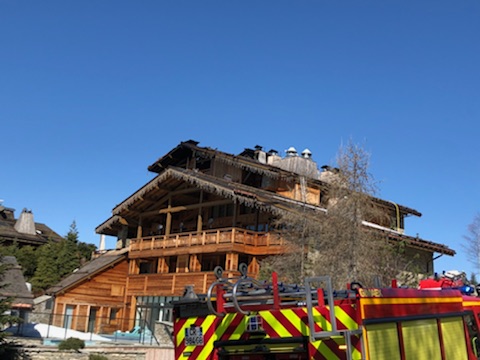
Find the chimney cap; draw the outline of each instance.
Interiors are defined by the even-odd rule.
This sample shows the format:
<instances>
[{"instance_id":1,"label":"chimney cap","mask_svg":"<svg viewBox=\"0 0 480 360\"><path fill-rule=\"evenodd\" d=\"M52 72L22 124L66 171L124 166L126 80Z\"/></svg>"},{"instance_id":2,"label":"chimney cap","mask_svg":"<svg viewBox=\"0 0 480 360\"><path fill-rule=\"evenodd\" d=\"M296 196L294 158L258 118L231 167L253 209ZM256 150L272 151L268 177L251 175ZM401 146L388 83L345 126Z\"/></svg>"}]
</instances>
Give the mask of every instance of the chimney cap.
<instances>
[{"instance_id":1,"label":"chimney cap","mask_svg":"<svg viewBox=\"0 0 480 360\"><path fill-rule=\"evenodd\" d=\"M286 151L287 156L297 156L297 151L293 146L289 148Z\"/></svg>"},{"instance_id":2,"label":"chimney cap","mask_svg":"<svg viewBox=\"0 0 480 360\"><path fill-rule=\"evenodd\" d=\"M304 149L302 153L301 153L304 158L308 158L309 160L312 156L312 152L307 148L305 150Z\"/></svg>"}]
</instances>

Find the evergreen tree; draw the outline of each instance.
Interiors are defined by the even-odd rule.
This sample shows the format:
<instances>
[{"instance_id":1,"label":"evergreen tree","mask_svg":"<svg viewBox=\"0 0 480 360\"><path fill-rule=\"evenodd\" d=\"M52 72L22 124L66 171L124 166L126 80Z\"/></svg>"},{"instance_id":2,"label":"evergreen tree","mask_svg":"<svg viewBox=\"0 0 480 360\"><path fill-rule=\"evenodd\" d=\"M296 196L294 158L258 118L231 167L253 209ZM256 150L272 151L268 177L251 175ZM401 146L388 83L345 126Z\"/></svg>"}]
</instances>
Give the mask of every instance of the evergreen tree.
<instances>
[{"instance_id":1,"label":"evergreen tree","mask_svg":"<svg viewBox=\"0 0 480 360\"><path fill-rule=\"evenodd\" d=\"M14 256L19 264L22 268L23 274L26 280L29 281L33 276L37 267L37 256L35 248L33 246L27 245L19 248L18 242L14 242L13 244L4 246L0 246L0 256Z\"/></svg>"},{"instance_id":2,"label":"evergreen tree","mask_svg":"<svg viewBox=\"0 0 480 360\"><path fill-rule=\"evenodd\" d=\"M19 321L19 317L11 316L10 313L11 306L13 299L9 297L4 298L0 298L0 328L2 328L6 325L10 323L15 323ZM0 358L7 358L9 348L9 344L6 340L7 333L0 331ZM3 280L4 275L10 266L9 264L4 264L1 260L0 256L0 280ZM0 289L4 287L6 285L1 285Z\"/></svg>"},{"instance_id":3,"label":"evergreen tree","mask_svg":"<svg viewBox=\"0 0 480 360\"><path fill-rule=\"evenodd\" d=\"M57 242L50 240L45 244L37 248L30 246L24 246L20 247L17 243L10 245L0 247L0 256L15 256L20 266L22 266L24 275L26 280L31 282L35 293L44 290L60 281L64 277L68 275L74 270L78 268L91 259L92 254L96 249L96 245L79 242L79 233L77 229L75 221L73 221L68 232L61 241Z\"/></svg>"},{"instance_id":4,"label":"evergreen tree","mask_svg":"<svg viewBox=\"0 0 480 360\"><path fill-rule=\"evenodd\" d=\"M40 247L37 251L37 257L38 265L35 271L35 275L32 279L32 284L35 290L44 290L60 281L61 279L70 274L76 269L82 266L86 261L90 260L92 254L96 248L94 244L87 244L79 241L79 235L75 221L73 221L67 234L60 242L55 242L51 241L47 244Z\"/></svg>"},{"instance_id":5,"label":"evergreen tree","mask_svg":"<svg viewBox=\"0 0 480 360\"><path fill-rule=\"evenodd\" d=\"M56 283L60 281L61 277L59 271L57 263L59 254L59 244L52 242L50 242L37 249L38 265L36 269L35 274L31 281L34 288L44 290Z\"/></svg>"}]
</instances>

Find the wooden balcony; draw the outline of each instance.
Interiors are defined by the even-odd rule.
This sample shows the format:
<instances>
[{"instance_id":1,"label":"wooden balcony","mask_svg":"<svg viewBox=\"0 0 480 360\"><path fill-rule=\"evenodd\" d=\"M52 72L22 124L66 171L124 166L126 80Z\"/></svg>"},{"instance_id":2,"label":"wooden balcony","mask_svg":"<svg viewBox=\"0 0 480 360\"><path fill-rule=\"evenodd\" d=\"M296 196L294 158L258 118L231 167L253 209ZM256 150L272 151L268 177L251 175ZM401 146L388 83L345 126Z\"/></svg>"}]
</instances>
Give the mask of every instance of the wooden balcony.
<instances>
[{"instance_id":1,"label":"wooden balcony","mask_svg":"<svg viewBox=\"0 0 480 360\"><path fill-rule=\"evenodd\" d=\"M145 274L129 275L127 292L127 296L181 296L184 292L186 285L193 285L196 293L206 293L210 285L218 279L212 270L207 272L166 273L164 274ZM229 271L224 271L224 277L239 276L238 272Z\"/></svg>"},{"instance_id":2,"label":"wooden balcony","mask_svg":"<svg viewBox=\"0 0 480 360\"><path fill-rule=\"evenodd\" d=\"M188 254L227 252L237 252L252 255L274 255L284 252L286 248L286 244L284 240L275 233L267 232L257 232L245 229L237 228L224 228L220 229L213 229L200 232L190 232L167 235L161 235L131 239L130 244L129 258L139 258Z\"/></svg>"}]
</instances>

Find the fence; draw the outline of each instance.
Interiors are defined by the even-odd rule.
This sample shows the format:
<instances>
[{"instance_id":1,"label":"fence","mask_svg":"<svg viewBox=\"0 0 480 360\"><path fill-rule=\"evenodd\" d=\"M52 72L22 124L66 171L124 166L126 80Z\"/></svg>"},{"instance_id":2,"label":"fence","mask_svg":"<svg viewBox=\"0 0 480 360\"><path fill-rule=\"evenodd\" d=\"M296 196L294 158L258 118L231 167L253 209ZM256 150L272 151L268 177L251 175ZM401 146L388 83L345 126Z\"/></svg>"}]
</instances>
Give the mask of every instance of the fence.
<instances>
[{"instance_id":1,"label":"fence","mask_svg":"<svg viewBox=\"0 0 480 360\"><path fill-rule=\"evenodd\" d=\"M171 345L173 325L167 322L156 322L151 324L144 320L126 318L92 317L87 316L49 313L35 313L30 317L29 321L43 318L43 322L26 322L10 328L9 330L13 335L29 337L39 337L45 339L66 339L70 337L74 337L79 338L85 341L96 342L107 342L137 344L150 345ZM136 324L128 331L121 331L125 324ZM78 326L78 324L87 324L87 326Z\"/></svg>"}]
</instances>

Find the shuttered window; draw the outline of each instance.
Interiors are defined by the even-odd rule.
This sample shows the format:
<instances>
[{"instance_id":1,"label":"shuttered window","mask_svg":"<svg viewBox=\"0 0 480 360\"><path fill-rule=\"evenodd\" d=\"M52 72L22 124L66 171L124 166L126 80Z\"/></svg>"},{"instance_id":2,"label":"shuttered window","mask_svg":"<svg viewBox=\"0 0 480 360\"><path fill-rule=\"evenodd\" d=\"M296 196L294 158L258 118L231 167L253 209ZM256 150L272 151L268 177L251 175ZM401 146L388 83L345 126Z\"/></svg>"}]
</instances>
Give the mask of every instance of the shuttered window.
<instances>
[{"instance_id":1,"label":"shuttered window","mask_svg":"<svg viewBox=\"0 0 480 360\"><path fill-rule=\"evenodd\" d=\"M463 360L468 358L467 353L467 348L465 340L464 342L465 336L464 325L461 317L454 317L452 318L445 318L441 319L441 325L442 335L445 352L445 360Z\"/></svg>"},{"instance_id":2,"label":"shuttered window","mask_svg":"<svg viewBox=\"0 0 480 360\"><path fill-rule=\"evenodd\" d=\"M400 360L400 354L399 341L397 331L397 327L395 323L386 323L384 324L374 324L366 326L366 335L368 350L368 359L375 360ZM419 358L415 360L421 359Z\"/></svg>"},{"instance_id":3,"label":"shuttered window","mask_svg":"<svg viewBox=\"0 0 480 360\"><path fill-rule=\"evenodd\" d=\"M431 319L425 320L408 321L402 322L402 333L405 352L405 360L434 359L441 359L440 341L438 332L437 321L436 319Z\"/></svg>"}]
</instances>

